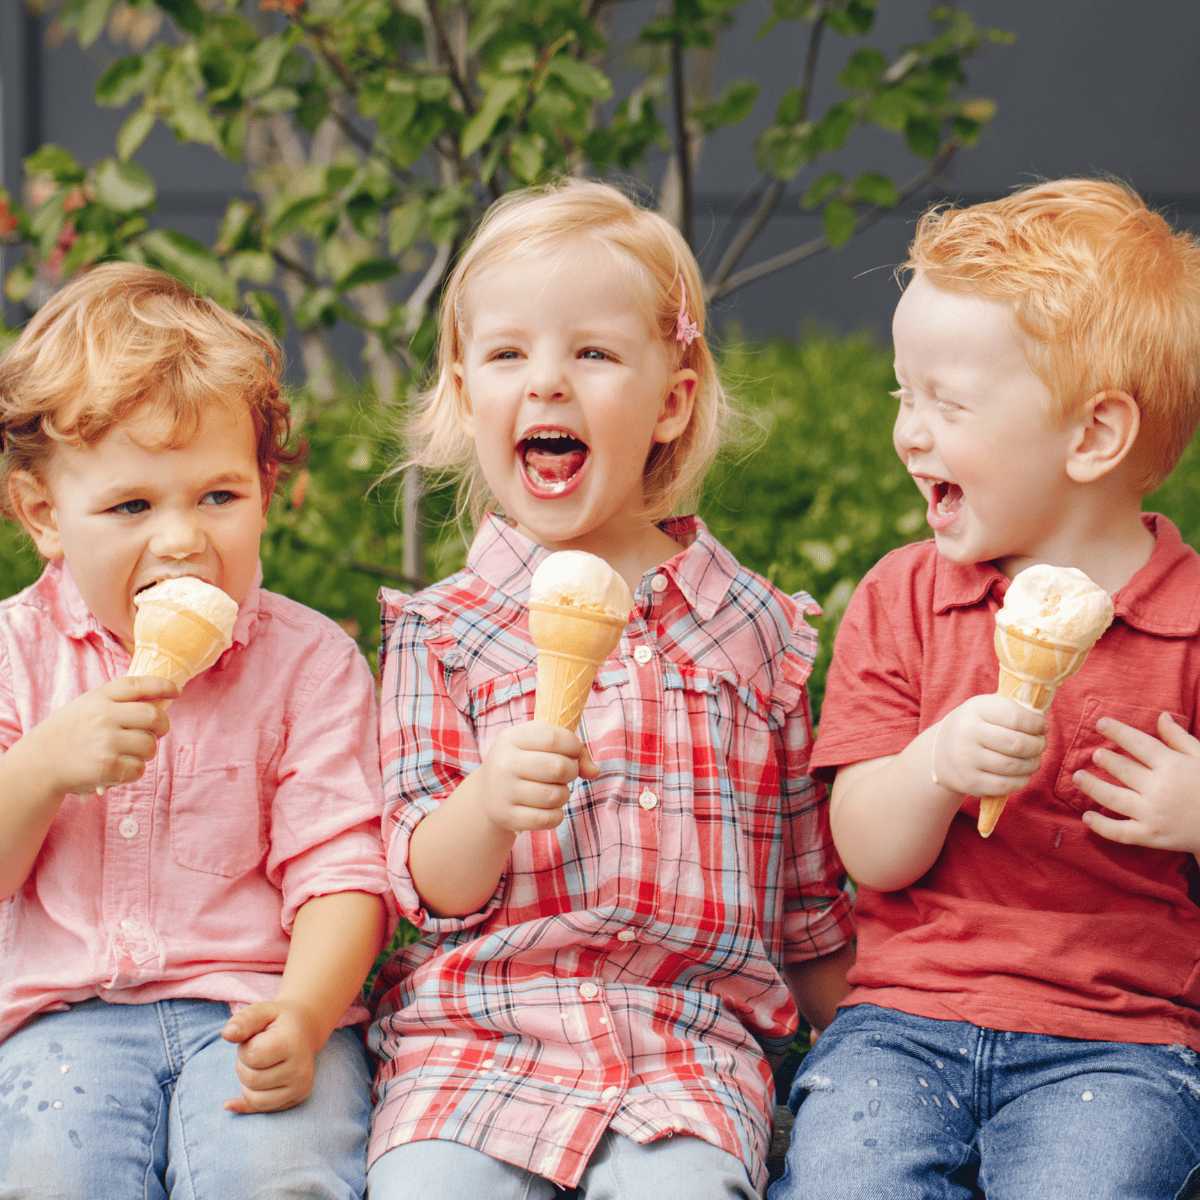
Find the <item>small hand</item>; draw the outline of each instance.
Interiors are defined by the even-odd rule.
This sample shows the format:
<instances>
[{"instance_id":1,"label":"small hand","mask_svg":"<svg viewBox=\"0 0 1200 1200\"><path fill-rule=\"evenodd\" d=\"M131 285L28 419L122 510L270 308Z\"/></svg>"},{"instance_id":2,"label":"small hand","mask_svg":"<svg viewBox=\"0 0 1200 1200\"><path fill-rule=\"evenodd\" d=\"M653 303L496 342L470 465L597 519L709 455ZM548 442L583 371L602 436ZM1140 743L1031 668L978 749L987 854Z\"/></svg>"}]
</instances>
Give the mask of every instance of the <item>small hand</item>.
<instances>
[{"instance_id":1,"label":"small hand","mask_svg":"<svg viewBox=\"0 0 1200 1200\"><path fill-rule=\"evenodd\" d=\"M506 729L497 736L480 767L480 795L486 815L499 827L510 832L552 829L562 822L570 794L569 786L577 777L596 778L600 773L587 750L574 733L545 722L536 721Z\"/></svg>"},{"instance_id":2,"label":"small hand","mask_svg":"<svg viewBox=\"0 0 1200 1200\"><path fill-rule=\"evenodd\" d=\"M1115 785L1084 771L1077 771L1072 780L1086 796L1126 819L1118 819L1093 811L1084 812L1082 820L1095 832L1113 842L1200 854L1200 742L1164 712L1158 718L1159 739L1111 718L1100 718L1095 729L1133 757L1102 747L1093 751L1093 762L1119 782Z\"/></svg>"},{"instance_id":3,"label":"small hand","mask_svg":"<svg viewBox=\"0 0 1200 1200\"><path fill-rule=\"evenodd\" d=\"M243 1096L225 1101L222 1107L228 1111L242 1113L278 1111L293 1107L307 1098L313 1085L315 1056L318 1049L310 1023L298 1006L278 1001L261 1001L240 1010L232 1016L222 1031L222 1038L239 1045L236 1069Z\"/></svg>"},{"instance_id":4,"label":"small hand","mask_svg":"<svg viewBox=\"0 0 1200 1200\"><path fill-rule=\"evenodd\" d=\"M87 692L37 726L29 736L35 740L45 760L53 788L61 794L73 793L81 795L137 779L144 773L146 763L156 755L158 740L168 732L171 723L158 702L176 698L180 691L174 683L157 677L122 677Z\"/></svg>"},{"instance_id":5,"label":"small hand","mask_svg":"<svg viewBox=\"0 0 1200 1200\"><path fill-rule=\"evenodd\" d=\"M943 718L934 738L931 759L931 769L935 782L950 791L977 796L1005 796L1024 788L1039 765L1046 746L1046 721L1043 716L1002 695L991 693L973 696Z\"/></svg>"}]
</instances>

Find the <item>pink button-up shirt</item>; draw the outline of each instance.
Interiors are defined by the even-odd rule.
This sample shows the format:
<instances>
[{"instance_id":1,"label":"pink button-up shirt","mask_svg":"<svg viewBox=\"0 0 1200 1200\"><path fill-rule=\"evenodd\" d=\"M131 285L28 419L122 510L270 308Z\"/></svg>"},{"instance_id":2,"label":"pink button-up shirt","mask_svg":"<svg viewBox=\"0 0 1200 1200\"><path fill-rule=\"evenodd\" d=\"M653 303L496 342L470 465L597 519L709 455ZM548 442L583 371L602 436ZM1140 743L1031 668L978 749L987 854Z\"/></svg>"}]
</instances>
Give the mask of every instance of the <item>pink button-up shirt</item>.
<instances>
[{"instance_id":1,"label":"pink button-up shirt","mask_svg":"<svg viewBox=\"0 0 1200 1200\"><path fill-rule=\"evenodd\" d=\"M169 709L171 727L142 778L95 795L65 797L27 882L0 907L0 1039L35 1014L96 996L116 1003L149 1003L168 998L193 997L227 1001L235 1008L276 995L296 910L314 896L345 891L390 892L379 833L381 803L374 684L354 643L329 618L255 586L240 609L232 646L213 668L192 680ZM91 615L67 569L56 562L35 585L0 604L0 751L83 693L127 673L131 656ZM360 1021L366 1012L355 1004L341 1023Z\"/></svg>"}]
</instances>

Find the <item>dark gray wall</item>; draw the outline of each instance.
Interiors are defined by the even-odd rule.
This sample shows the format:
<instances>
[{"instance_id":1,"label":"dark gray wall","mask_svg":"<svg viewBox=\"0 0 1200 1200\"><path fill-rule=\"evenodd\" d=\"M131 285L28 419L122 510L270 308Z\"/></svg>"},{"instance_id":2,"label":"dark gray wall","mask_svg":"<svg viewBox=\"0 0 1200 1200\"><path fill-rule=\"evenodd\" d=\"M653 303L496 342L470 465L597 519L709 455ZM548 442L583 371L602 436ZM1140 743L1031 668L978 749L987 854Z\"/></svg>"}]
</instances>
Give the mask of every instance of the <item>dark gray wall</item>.
<instances>
[{"instance_id":1,"label":"dark gray wall","mask_svg":"<svg viewBox=\"0 0 1200 1200\"><path fill-rule=\"evenodd\" d=\"M1107 171L1125 178L1183 225L1200 232L1200 4L1192 0L1150 0L1136 7L1123 0L972 0L967 6L980 21L1017 31L1013 47L988 46L969 63L971 94L996 98L1000 110L979 147L959 154L946 171L941 192L970 201L994 196L1032 178ZM72 42L31 54L39 40L18 0L0 0L0 79L3 85L3 184L14 191L20 187L20 157L39 141L57 141L88 163L112 152L116 131L127 113L96 108L89 97L96 76L118 52L103 39L85 53ZM870 325L885 340L897 292L890 268L901 259L922 201L890 216L847 246L745 288L717 304L717 321L735 320L750 332L793 334L804 317L832 323L844 331ZM803 27L756 39L766 4L728 33L721 53L725 77L751 76L765 82L757 123L720 131L704 148L697 181L695 210L698 251L702 258L719 235L723 216L756 177L752 141L784 90L797 82L804 55ZM180 146L160 125L137 155L159 182L161 221L208 242L229 196L245 187L241 169L201 146ZM880 168L904 180L921 168L896 137L864 129L829 166L847 173ZM927 0L882 0L872 41L890 54L925 32ZM794 199L807 183L799 177L780 216L764 232L745 261L754 262L818 234L818 221L801 213ZM825 42L814 112L834 94L834 76L854 46L831 34ZM617 10L617 37L648 11L653 0L634 0Z\"/></svg>"}]
</instances>

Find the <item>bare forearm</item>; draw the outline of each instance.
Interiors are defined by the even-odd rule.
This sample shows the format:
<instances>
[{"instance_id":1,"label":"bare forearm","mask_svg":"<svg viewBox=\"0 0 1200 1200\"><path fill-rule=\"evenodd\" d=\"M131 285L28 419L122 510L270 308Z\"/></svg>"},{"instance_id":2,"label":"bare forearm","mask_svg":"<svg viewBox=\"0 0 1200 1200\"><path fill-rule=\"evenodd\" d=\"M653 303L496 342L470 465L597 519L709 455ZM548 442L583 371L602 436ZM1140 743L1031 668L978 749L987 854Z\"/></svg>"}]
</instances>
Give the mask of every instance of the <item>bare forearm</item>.
<instances>
[{"instance_id":1,"label":"bare forearm","mask_svg":"<svg viewBox=\"0 0 1200 1200\"><path fill-rule=\"evenodd\" d=\"M855 960L854 948L850 943L831 954L802 962L786 964L784 970L785 978L798 1009L812 1028L819 1031L825 1029L832 1021L839 1003L850 991L845 975Z\"/></svg>"},{"instance_id":2,"label":"bare forearm","mask_svg":"<svg viewBox=\"0 0 1200 1200\"><path fill-rule=\"evenodd\" d=\"M478 790L483 784L483 776L476 770L434 811L427 815L414 829L409 848L409 869L418 892L427 909L436 916L463 916L479 911L494 893L517 835L496 825L488 819L479 802Z\"/></svg>"},{"instance_id":3,"label":"bare forearm","mask_svg":"<svg viewBox=\"0 0 1200 1200\"><path fill-rule=\"evenodd\" d=\"M358 994L383 941L386 925L386 910L381 897L364 892L340 892L312 898L296 912L290 947L277 999L303 1009L315 1037L314 1052L321 1047Z\"/></svg>"},{"instance_id":4,"label":"bare forearm","mask_svg":"<svg viewBox=\"0 0 1200 1200\"><path fill-rule=\"evenodd\" d=\"M840 769L831 792L830 818L835 844L850 876L860 883L884 892L902 888L924 875L939 855L951 822L962 801L962 796L933 782L930 764L936 727L932 727L920 735L899 755L856 764Z\"/></svg>"}]
</instances>

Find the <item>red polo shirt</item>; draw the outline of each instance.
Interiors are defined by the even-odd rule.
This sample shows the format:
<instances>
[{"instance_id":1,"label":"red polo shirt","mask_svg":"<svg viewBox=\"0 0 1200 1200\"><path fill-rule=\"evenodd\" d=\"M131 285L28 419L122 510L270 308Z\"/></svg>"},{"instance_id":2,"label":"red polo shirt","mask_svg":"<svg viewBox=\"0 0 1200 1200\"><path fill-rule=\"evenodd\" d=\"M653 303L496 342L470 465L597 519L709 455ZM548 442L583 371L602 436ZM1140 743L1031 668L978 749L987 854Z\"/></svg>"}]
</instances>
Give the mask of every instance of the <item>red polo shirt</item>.
<instances>
[{"instance_id":1,"label":"red polo shirt","mask_svg":"<svg viewBox=\"0 0 1200 1200\"><path fill-rule=\"evenodd\" d=\"M1095 805L1071 783L1076 769L1092 769L1091 753L1105 741L1094 731L1097 718L1109 716L1153 734L1161 710L1196 735L1200 697L1200 559L1165 517L1148 513L1142 518L1157 540L1150 561L1114 596L1115 618L1078 673L1063 685L1049 712L1048 748L1028 787L1012 797L993 835L985 840L977 833L978 798L966 797L933 868L908 888L886 894L863 886L857 899L858 955L846 1004L868 1002L931 1018L967 1021L987 1028L1097 1040L1185 1044L1200 1050L1200 888L1193 856L1112 843L1087 829L1079 817ZM812 766L825 769L898 753L916 736L972 695L995 691L998 671L991 636L1009 582L993 565L948 563L928 541L892 552L863 579L839 628Z\"/></svg>"}]
</instances>

